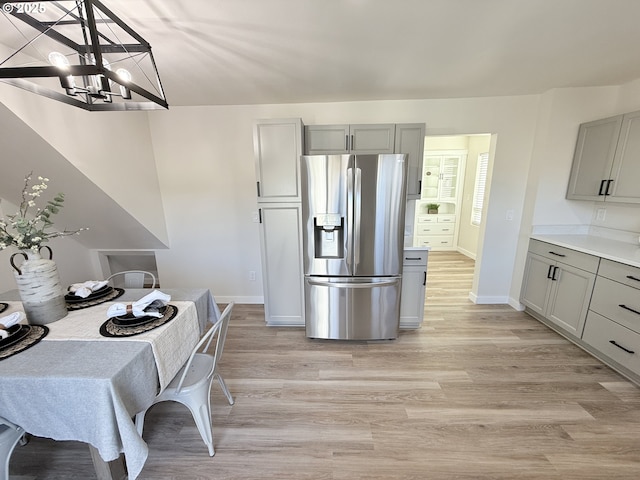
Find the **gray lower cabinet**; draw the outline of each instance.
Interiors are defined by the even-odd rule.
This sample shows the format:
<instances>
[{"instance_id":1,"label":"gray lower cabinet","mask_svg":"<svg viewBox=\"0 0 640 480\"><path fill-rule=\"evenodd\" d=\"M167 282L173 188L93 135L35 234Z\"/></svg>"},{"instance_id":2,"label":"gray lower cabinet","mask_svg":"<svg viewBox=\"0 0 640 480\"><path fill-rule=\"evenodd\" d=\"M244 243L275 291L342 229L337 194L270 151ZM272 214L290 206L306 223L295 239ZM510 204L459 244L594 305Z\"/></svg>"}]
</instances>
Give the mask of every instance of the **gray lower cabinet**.
<instances>
[{"instance_id":1,"label":"gray lower cabinet","mask_svg":"<svg viewBox=\"0 0 640 480\"><path fill-rule=\"evenodd\" d=\"M640 385L640 268L602 258L532 239L529 247L521 297L526 311L631 380Z\"/></svg>"},{"instance_id":2,"label":"gray lower cabinet","mask_svg":"<svg viewBox=\"0 0 640 480\"><path fill-rule=\"evenodd\" d=\"M401 296L400 319L400 329L415 329L420 327L423 321L426 290L427 267L428 261L428 248L411 248L404 251L403 262L403 274Z\"/></svg>"},{"instance_id":3,"label":"gray lower cabinet","mask_svg":"<svg viewBox=\"0 0 640 480\"><path fill-rule=\"evenodd\" d=\"M530 313L553 324L576 338L581 338L588 310L600 258L536 240L531 240L527 257L521 297L521 301Z\"/></svg>"},{"instance_id":4,"label":"gray lower cabinet","mask_svg":"<svg viewBox=\"0 0 640 480\"><path fill-rule=\"evenodd\" d=\"M609 260L603 259L600 266L582 339L589 348L596 355L628 376L636 376L636 382L640 377L640 269Z\"/></svg>"},{"instance_id":5,"label":"gray lower cabinet","mask_svg":"<svg viewBox=\"0 0 640 480\"><path fill-rule=\"evenodd\" d=\"M300 204L274 204L261 204L259 209L260 223L260 237L261 245L265 317L267 325L284 326L304 326L304 304L302 258L302 247L301 228L302 216Z\"/></svg>"}]
</instances>

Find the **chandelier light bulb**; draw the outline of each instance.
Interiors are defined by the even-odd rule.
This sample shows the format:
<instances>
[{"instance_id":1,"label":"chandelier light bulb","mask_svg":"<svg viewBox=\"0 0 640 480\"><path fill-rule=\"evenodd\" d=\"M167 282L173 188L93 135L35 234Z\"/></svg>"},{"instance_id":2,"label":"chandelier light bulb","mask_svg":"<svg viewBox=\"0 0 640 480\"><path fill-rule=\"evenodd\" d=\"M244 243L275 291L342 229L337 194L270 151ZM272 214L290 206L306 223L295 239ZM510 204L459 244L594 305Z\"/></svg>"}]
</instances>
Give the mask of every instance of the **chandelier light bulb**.
<instances>
[{"instance_id":1,"label":"chandelier light bulb","mask_svg":"<svg viewBox=\"0 0 640 480\"><path fill-rule=\"evenodd\" d=\"M129 71L123 68L116 69L116 73L123 84L120 85L120 89L121 95L123 99L131 99L131 91L126 85L131 81L132 77Z\"/></svg>"},{"instance_id":2,"label":"chandelier light bulb","mask_svg":"<svg viewBox=\"0 0 640 480\"><path fill-rule=\"evenodd\" d=\"M54 66L64 71L67 71L70 63L67 57L60 52L52 51L48 56L49 62ZM74 79L72 75L63 74L59 77L61 86L65 89L66 93L71 96L77 96L76 87Z\"/></svg>"},{"instance_id":3,"label":"chandelier light bulb","mask_svg":"<svg viewBox=\"0 0 640 480\"><path fill-rule=\"evenodd\" d=\"M132 78L131 73L127 70L123 68L116 69L116 73L120 79L124 82L130 82Z\"/></svg>"},{"instance_id":4,"label":"chandelier light bulb","mask_svg":"<svg viewBox=\"0 0 640 480\"><path fill-rule=\"evenodd\" d=\"M68 58L60 52L53 51L48 55L48 59L51 64L59 68L66 69L70 64Z\"/></svg>"}]
</instances>

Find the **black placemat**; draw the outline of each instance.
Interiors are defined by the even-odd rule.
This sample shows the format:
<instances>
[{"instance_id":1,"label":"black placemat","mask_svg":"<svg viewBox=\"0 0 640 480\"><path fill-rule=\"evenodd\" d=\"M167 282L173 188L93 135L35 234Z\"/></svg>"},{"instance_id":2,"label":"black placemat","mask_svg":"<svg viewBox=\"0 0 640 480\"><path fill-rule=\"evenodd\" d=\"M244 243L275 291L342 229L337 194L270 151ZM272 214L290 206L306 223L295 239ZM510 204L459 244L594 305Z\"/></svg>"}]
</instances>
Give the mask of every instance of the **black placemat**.
<instances>
[{"instance_id":1,"label":"black placemat","mask_svg":"<svg viewBox=\"0 0 640 480\"><path fill-rule=\"evenodd\" d=\"M0 360L6 359L31 347L36 344L46 336L49 332L48 327L43 325L29 325L30 329L29 333L19 341L10 345L5 348L0 349Z\"/></svg>"},{"instance_id":2,"label":"black placemat","mask_svg":"<svg viewBox=\"0 0 640 480\"><path fill-rule=\"evenodd\" d=\"M4 312L8 307L8 304L3 302L0 302L0 313Z\"/></svg>"},{"instance_id":3,"label":"black placemat","mask_svg":"<svg viewBox=\"0 0 640 480\"><path fill-rule=\"evenodd\" d=\"M70 304L87 302L95 299L99 299L107 295L113 291L113 287L109 285L106 285L101 288L92 292L84 298L78 296L71 292L65 295L65 301Z\"/></svg>"},{"instance_id":4,"label":"black placemat","mask_svg":"<svg viewBox=\"0 0 640 480\"><path fill-rule=\"evenodd\" d=\"M113 288L113 290L106 295L101 297L92 299L85 302L81 302L67 303L67 310L71 311L80 309L87 308L109 301L116 299L124 294L124 289L118 288Z\"/></svg>"},{"instance_id":5,"label":"black placemat","mask_svg":"<svg viewBox=\"0 0 640 480\"><path fill-rule=\"evenodd\" d=\"M127 337L141 334L154 329L167 323L173 319L178 314L178 308L173 305L167 305L162 317L157 318L153 318L147 322L140 325L132 326L128 326L118 325L114 323L114 318L111 318L102 324L99 330L100 334L105 337Z\"/></svg>"}]
</instances>

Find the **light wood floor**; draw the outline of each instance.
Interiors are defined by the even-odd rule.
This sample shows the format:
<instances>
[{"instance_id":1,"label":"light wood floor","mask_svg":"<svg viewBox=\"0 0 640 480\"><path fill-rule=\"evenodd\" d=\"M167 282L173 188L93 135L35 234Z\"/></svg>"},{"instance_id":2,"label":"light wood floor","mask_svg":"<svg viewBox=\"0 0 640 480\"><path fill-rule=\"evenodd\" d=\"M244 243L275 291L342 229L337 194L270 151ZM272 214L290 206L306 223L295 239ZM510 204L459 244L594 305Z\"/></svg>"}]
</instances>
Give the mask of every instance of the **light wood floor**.
<instances>
[{"instance_id":1,"label":"light wood floor","mask_svg":"<svg viewBox=\"0 0 640 480\"><path fill-rule=\"evenodd\" d=\"M468 299L474 262L459 254L431 252L424 326L418 331L404 331L395 342L331 342L306 340L303 329L265 327L262 306L237 305L232 319L221 369L237 402L231 408L217 386L212 396L216 456L210 459L187 410L177 404L161 403L148 413L144 433L151 452L140 479L344 480L493 479L640 479L640 389L529 316L505 306L473 305ZM35 438L26 446L16 448L11 465L12 479L95 479L86 445Z\"/></svg>"}]
</instances>

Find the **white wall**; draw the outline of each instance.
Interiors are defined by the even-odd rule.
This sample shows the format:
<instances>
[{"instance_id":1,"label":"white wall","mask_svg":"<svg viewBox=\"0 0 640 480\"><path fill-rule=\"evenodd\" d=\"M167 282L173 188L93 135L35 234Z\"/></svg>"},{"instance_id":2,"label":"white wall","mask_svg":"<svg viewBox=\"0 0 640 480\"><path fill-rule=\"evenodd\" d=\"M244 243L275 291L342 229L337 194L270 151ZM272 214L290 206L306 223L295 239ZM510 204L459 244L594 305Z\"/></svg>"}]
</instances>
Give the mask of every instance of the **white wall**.
<instances>
[{"instance_id":1,"label":"white wall","mask_svg":"<svg viewBox=\"0 0 640 480\"><path fill-rule=\"evenodd\" d=\"M511 288L511 303L516 306L520 290L529 235L534 227L547 226L559 227L592 225L628 231L640 232L640 206L620 205L607 205L605 221L596 223L594 213L596 208L602 208L601 203L565 199L579 125L585 122L640 109L640 81L620 87L607 87L572 89L559 89L547 92L541 98L534 145L530 164L519 246L514 265L514 281Z\"/></svg>"},{"instance_id":2,"label":"white wall","mask_svg":"<svg viewBox=\"0 0 640 480\"><path fill-rule=\"evenodd\" d=\"M301 117L306 124L353 123L427 123L427 135L451 135L491 133L495 151L490 161L490 190L484 224L481 228L473 299L479 302L517 304L527 244L532 225L591 224L594 207L590 202L567 201L564 197L579 123L640 108L640 83L635 82L626 86L555 90L539 96L276 105L201 107L182 107L146 114L85 113L62 105L50 106L38 114L36 101L25 97L11 107L22 112L21 117L48 136L47 140L91 172L99 186L119 195L142 216L149 210L165 211L166 235L171 249L156 251L159 272L166 287L182 285L210 288L220 300L260 301L262 296L258 229L251 216L257 209L253 160L252 127L256 118ZM638 229L634 207L607 207L606 227ZM134 193L128 187L136 176L146 181L145 173L155 169L149 158L156 160L159 196L151 184ZM101 152L99 158L88 158L82 152L91 142ZM6 104L16 103L4 87L0 84L0 101ZM120 181L113 174L113 170L136 172ZM515 210L514 221L506 221L506 210ZM150 206L143 197L148 190L154 199ZM249 281L248 271L259 273L255 282ZM121 153L113 161L104 151ZM111 138L105 131L120 132ZM105 148L114 142L113 151Z\"/></svg>"},{"instance_id":3,"label":"white wall","mask_svg":"<svg viewBox=\"0 0 640 480\"><path fill-rule=\"evenodd\" d=\"M538 96L468 99L359 102L244 106L178 107L149 115L151 132L171 249L157 252L158 267L165 286L190 285L210 288L218 298L240 301L260 301L262 294L260 274L255 282L248 281L250 270L260 272L258 226L250 219L257 208L252 137L254 119L300 117L307 124L356 123L403 123L426 122L427 135L458 135L490 132L499 135L487 217L488 239L480 246L482 260L478 260L477 301L504 302L508 299L519 231L519 216L511 222L505 221L504 211L509 208L520 212L523 201L538 104Z\"/></svg>"},{"instance_id":4,"label":"white wall","mask_svg":"<svg viewBox=\"0 0 640 480\"><path fill-rule=\"evenodd\" d=\"M146 112L90 112L30 93L0 82L0 101L47 142L69 162L123 207L162 242L168 242L164 215L161 208L161 195L156 170ZM26 142L23 147L28 148Z\"/></svg>"},{"instance_id":5,"label":"white wall","mask_svg":"<svg viewBox=\"0 0 640 480\"><path fill-rule=\"evenodd\" d=\"M467 137L468 151L465 169L463 195L463 199L461 203L459 215L460 216L459 223L458 250L475 259L477 254L480 231L480 226L471 224L471 216L476 177L478 157L481 153L488 152L490 145L490 135L476 135Z\"/></svg>"}]
</instances>

